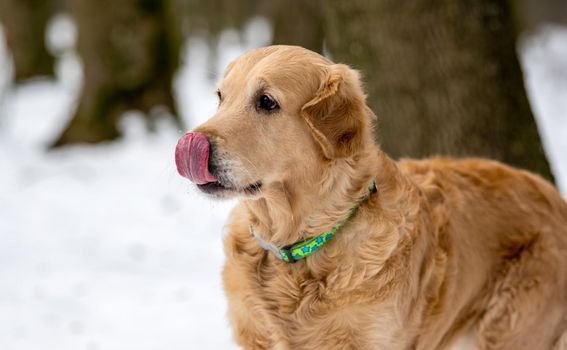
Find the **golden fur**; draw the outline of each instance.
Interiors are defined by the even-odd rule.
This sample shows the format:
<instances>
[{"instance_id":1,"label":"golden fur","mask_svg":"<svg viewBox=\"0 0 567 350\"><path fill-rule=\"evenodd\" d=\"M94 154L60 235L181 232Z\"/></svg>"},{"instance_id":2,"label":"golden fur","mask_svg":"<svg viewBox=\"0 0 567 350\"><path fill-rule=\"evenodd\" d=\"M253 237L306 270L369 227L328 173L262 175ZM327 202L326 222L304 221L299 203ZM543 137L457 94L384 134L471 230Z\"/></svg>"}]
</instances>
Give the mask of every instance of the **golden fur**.
<instances>
[{"instance_id":1,"label":"golden fur","mask_svg":"<svg viewBox=\"0 0 567 350\"><path fill-rule=\"evenodd\" d=\"M249 194L234 189L230 194L244 197L232 213L226 228L224 284L229 304L229 315L237 343L246 349L448 349L459 336L467 332L474 334L477 349L567 349L567 205L553 186L536 175L492 161L477 159L454 160L442 158L394 161L381 152L372 139L372 112L367 108L357 72L344 65L334 64L316 53L297 47L273 46L252 51L230 64L219 87L221 99L217 115L196 129L210 136L216 171L236 188L261 180L261 192ZM345 216L355 199L365 193L367 182L375 178L379 191L362 204L354 218L322 250L294 264L285 263L260 247L247 229L251 223L263 239L280 247L319 233ZM276 100L280 108L272 114L258 109L256 99L264 92Z\"/></svg>"}]
</instances>

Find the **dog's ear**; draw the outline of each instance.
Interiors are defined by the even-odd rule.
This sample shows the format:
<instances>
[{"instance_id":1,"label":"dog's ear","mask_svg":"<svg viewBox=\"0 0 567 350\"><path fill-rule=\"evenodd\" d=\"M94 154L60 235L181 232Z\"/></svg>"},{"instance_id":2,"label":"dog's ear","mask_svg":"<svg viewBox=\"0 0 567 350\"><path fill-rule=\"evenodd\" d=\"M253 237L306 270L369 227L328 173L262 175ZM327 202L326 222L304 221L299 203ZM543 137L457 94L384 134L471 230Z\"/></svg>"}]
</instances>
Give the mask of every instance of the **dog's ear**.
<instances>
[{"instance_id":1,"label":"dog's ear","mask_svg":"<svg viewBox=\"0 0 567 350\"><path fill-rule=\"evenodd\" d=\"M314 138L320 146L324 155L328 159L342 158L353 155L361 146L370 129L370 120L375 117L373 112L367 107L358 72L343 64L335 64L327 67L315 97L304 105L301 110L301 114L308 126Z\"/></svg>"}]
</instances>

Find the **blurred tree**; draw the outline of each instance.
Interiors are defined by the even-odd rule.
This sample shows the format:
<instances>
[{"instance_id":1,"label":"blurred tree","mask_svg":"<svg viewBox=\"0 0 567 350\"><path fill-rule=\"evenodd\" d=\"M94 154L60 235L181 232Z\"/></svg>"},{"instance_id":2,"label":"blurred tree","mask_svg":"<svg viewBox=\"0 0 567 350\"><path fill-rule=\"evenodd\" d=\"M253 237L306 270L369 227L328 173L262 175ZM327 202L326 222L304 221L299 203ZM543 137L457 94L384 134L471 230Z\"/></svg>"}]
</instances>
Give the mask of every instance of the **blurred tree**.
<instances>
[{"instance_id":1,"label":"blurred tree","mask_svg":"<svg viewBox=\"0 0 567 350\"><path fill-rule=\"evenodd\" d=\"M181 41L177 12L172 6L173 0L67 0L68 6L78 25L78 52L83 62L84 80L82 92L76 113L54 145L59 146L64 144L82 142L93 143L118 137L119 133L117 125L120 116L127 110L140 110L148 116L151 125L151 117L157 113L155 107L164 106L173 114L178 122L172 91L172 80L178 64Z\"/></svg>"},{"instance_id":2,"label":"blurred tree","mask_svg":"<svg viewBox=\"0 0 567 350\"><path fill-rule=\"evenodd\" d=\"M514 0L509 2L515 15L514 17L517 18L517 26L523 31L533 32L539 27L543 25L554 24L567 25L567 1L563 0Z\"/></svg>"},{"instance_id":3,"label":"blurred tree","mask_svg":"<svg viewBox=\"0 0 567 350\"><path fill-rule=\"evenodd\" d=\"M293 1L281 0L278 0L270 2L266 10L268 16L271 20L274 29L273 44L277 44L298 45L322 54L323 48L324 31L323 24L323 19L320 0L297 0Z\"/></svg>"},{"instance_id":4,"label":"blurred tree","mask_svg":"<svg viewBox=\"0 0 567 350\"><path fill-rule=\"evenodd\" d=\"M190 36L196 34L202 34L210 36L211 40L218 36L223 30L230 28L241 30L247 21L255 14L257 14L258 7L262 7L253 0L210 0L206 1L200 0L176 0L186 16L187 20L185 27L185 35Z\"/></svg>"},{"instance_id":5,"label":"blurred tree","mask_svg":"<svg viewBox=\"0 0 567 350\"><path fill-rule=\"evenodd\" d=\"M217 69L216 65L218 61L219 51L218 41L222 32L230 29L242 33L245 26L249 19L258 13L261 4L257 4L255 0L176 0L183 14L184 19L183 24L183 34L187 37L197 36L203 38L208 41L210 52L207 70L211 79L216 80Z\"/></svg>"},{"instance_id":6,"label":"blurred tree","mask_svg":"<svg viewBox=\"0 0 567 350\"><path fill-rule=\"evenodd\" d=\"M523 84L522 75L516 54L514 30L507 0L441 0L437 1L419 0L403 2L391 0L330 0L325 3L326 36L329 48L335 60L350 63L365 73L370 105L379 117L378 137L384 150L395 157L423 157L432 155L479 156L489 157L532 170L552 180L550 168L545 156Z\"/></svg>"},{"instance_id":7,"label":"blurred tree","mask_svg":"<svg viewBox=\"0 0 567 350\"><path fill-rule=\"evenodd\" d=\"M53 13L53 4L51 0L0 0L0 20L4 26L7 45L11 52L14 64L14 72L16 83L37 76L54 76L54 57L47 51L45 43L45 31L48 21Z\"/></svg>"}]
</instances>

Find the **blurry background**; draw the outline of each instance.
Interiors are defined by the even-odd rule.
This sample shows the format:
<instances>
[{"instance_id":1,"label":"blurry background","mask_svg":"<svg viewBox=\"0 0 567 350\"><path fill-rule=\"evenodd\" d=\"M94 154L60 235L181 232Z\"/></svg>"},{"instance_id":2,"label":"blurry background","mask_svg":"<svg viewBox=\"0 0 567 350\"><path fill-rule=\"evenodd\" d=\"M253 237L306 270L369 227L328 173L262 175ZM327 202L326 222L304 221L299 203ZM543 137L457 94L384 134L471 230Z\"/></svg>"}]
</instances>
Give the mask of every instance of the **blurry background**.
<instances>
[{"instance_id":1,"label":"blurry background","mask_svg":"<svg viewBox=\"0 0 567 350\"><path fill-rule=\"evenodd\" d=\"M371 106L378 116L377 140L392 157L421 157L438 154L490 157L540 173L567 192L567 2L561 0L450 0L401 2L390 0L305 0L260 2L256 0L0 0L0 349L89 349L234 349L226 317L220 274L222 266L222 225L233 202L211 202L202 197L176 173L173 158L175 144L184 131L206 120L216 109L215 83L229 61L248 50L273 43L302 45L362 71Z\"/></svg>"}]
</instances>

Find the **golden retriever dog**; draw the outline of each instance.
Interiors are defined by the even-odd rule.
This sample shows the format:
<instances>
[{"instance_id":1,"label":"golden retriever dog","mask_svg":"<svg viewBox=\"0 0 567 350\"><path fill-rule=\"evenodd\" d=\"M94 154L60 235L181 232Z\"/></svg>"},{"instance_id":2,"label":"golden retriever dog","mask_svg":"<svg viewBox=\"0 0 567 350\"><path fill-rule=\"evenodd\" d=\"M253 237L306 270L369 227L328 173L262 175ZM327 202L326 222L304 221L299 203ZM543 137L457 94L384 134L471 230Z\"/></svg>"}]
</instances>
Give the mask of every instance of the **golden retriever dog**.
<instances>
[{"instance_id":1,"label":"golden retriever dog","mask_svg":"<svg viewBox=\"0 0 567 350\"><path fill-rule=\"evenodd\" d=\"M177 170L212 198L240 197L240 201L231 214L226 227L224 285L229 307L229 316L236 342L246 349L449 349L463 337L469 337L472 348L520 350L567 349L567 204L552 185L536 175L489 160L441 158L393 161L373 142L373 113L367 106L358 73L344 64L335 64L310 50L289 46L271 46L251 51L229 64L218 87L219 105L215 116L181 138L176 149Z\"/></svg>"}]
</instances>

